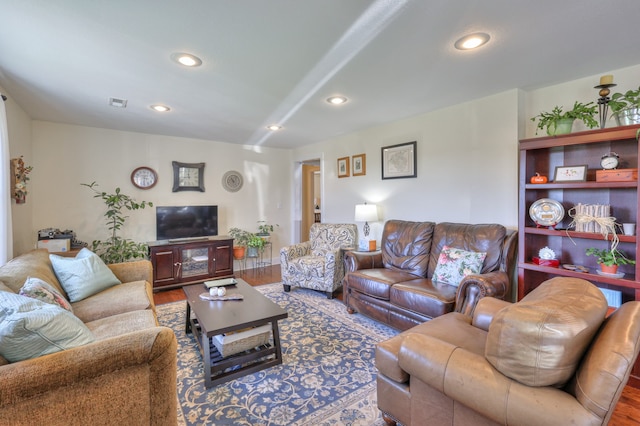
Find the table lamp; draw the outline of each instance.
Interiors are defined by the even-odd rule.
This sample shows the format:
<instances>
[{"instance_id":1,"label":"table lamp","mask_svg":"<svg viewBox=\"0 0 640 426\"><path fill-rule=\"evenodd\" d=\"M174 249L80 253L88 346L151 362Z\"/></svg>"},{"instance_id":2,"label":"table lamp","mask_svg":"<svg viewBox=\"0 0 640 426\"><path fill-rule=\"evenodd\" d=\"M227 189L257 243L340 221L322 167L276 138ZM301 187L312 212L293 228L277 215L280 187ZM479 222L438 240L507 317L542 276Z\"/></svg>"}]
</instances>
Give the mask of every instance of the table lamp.
<instances>
[{"instance_id":1,"label":"table lamp","mask_svg":"<svg viewBox=\"0 0 640 426\"><path fill-rule=\"evenodd\" d=\"M377 206L374 204L369 204L366 203L362 204L355 205L355 222L365 222L363 229L364 238L360 240L360 250L373 251L376 249L376 240L369 240L368 236L370 231L369 221L373 222L378 220Z\"/></svg>"}]
</instances>

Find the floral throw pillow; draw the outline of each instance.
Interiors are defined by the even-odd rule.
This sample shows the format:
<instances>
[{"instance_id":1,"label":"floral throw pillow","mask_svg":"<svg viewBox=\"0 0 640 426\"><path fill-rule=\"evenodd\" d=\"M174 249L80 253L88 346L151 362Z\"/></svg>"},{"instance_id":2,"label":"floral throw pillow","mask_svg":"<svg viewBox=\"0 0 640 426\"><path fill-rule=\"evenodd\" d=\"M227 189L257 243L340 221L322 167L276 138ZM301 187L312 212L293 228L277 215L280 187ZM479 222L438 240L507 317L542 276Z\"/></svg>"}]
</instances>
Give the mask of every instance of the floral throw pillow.
<instances>
[{"instance_id":1,"label":"floral throw pillow","mask_svg":"<svg viewBox=\"0 0 640 426\"><path fill-rule=\"evenodd\" d=\"M18 294L42 301L46 303L57 305L70 312L73 312L72 307L68 301L52 286L39 278L28 277L25 283Z\"/></svg>"},{"instance_id":2,"label":"floral throw pillow","mask_svg":"<svg viewBox=\"0 0 640 426\"><path fill-rule=\"evenodd\" d=\"M444 246L438 259L438 263L432 277L433 281L445 283L456 286L460 283L465 276L479 273L482 269L483 263L486 256L486 252L472 252L452 247Z\"/></svg>"}]
</instances>

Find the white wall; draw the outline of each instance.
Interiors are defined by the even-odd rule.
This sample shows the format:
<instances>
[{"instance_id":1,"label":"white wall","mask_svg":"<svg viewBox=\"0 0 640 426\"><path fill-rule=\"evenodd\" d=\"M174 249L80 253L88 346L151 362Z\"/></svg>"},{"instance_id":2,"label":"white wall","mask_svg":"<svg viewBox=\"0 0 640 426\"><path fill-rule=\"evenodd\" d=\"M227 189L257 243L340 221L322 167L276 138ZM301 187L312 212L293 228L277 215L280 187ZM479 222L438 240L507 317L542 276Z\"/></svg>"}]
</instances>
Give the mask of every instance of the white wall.
<instances>
[{"instance_id":1,"label":"white wall","mask_svg":"<svg viewBox=\"0 0 640 426\"><path fill-rule=\"evenodd\" d=\"M447 221L474 223L497 222L513 228L517 226L518 91L514 90L389 124L338 137L322 143L297 149L294 155L296 159L310 158L319 151L324 152L324 195L323 222L353 222L355 205L364 201L378 204L381 219L379 223L372 225L372 233L379 240L382 223L389 219L442 222ZM381 147L412 141L417 141L417 178L381 180ZM338 178L336 170L338 158L366 153L366 176Z\"/></svg>"},{"instance_id":2,"label":"white wall","mask_svg":"<svg viewBox=\"0 0 640 426\"><path fill-rule=\"evenodd\" d=\"M105 207L101 199L95 199L91 190L80 184L96 181L99 185L98 189L112 193L117 186L125 193L141 201L151 201L156 205L219 205L219 234L225 234L230 227L236 226L257 232L257 221L266 220L271 223L286 224L290 222L290 198L292 179L290 174L291 154L289 150L250 147L218 142L118 131L39 121L33 121L33 227L32 240L35 244L37 229L50 227L74 229L79 239L87 242L108 237L103 215ZM173 160L190 163L205 162L205 192L173 192ZM122 236L139 241L155 241L155 207L131 212ZM142 164L155 169L159 176L157 185L149 190L136 189L130 182L130 173ZM240 191L233 193L225 191L221 183L223 174L231 169L241 172L244 178L244 185ZM288 227L281 225L273 238L275 254L280 241L289 241Z\"/></svg>"}]
</instances>

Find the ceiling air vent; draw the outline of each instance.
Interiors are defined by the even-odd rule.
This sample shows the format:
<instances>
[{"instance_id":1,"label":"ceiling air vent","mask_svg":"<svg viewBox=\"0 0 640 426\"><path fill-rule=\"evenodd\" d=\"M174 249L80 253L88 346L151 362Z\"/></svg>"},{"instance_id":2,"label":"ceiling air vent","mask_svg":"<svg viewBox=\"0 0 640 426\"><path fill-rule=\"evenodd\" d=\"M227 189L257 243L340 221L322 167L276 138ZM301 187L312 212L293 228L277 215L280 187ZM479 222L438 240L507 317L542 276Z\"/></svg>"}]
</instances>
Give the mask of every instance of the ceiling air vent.
<instances>
[{"instance_id":1,"label":"ceiling air vent","mask_svg":"<svg viewBox=\"0 0 640 426\"><path fill-rule=\"evenodd\" d=\"M109 98L109 105L114 107L121 108L126 108L127 103L127 99Z\"/></svg>"}]
</instances>

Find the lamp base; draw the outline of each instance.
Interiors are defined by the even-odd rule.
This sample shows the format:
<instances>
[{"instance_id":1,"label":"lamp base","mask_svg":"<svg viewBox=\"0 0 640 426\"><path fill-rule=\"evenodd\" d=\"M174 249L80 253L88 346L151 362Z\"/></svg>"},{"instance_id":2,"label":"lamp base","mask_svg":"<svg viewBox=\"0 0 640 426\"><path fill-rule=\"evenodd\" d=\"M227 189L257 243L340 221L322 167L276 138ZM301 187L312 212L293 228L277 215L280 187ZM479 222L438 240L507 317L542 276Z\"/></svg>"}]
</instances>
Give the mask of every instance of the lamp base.
<instances>
[{"instance_id":1,"label":"lamp base","mask_svg":"<svg viewBox=\"0 0 640 426\"><path fill-rule=\"evenodd\" d=\"M359 241L358 247L358 251L364 252L375 251L377 248L377 240L361 239Z\"/></svg>"}]
</instances>

